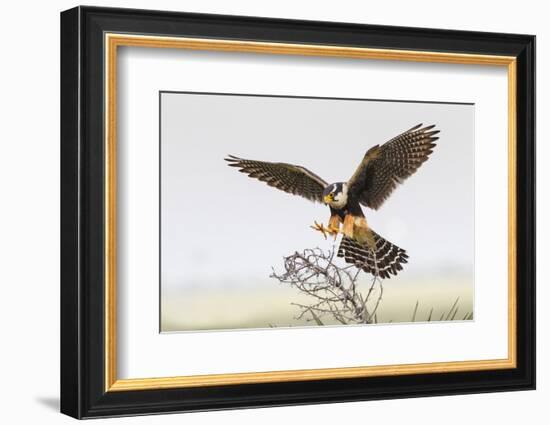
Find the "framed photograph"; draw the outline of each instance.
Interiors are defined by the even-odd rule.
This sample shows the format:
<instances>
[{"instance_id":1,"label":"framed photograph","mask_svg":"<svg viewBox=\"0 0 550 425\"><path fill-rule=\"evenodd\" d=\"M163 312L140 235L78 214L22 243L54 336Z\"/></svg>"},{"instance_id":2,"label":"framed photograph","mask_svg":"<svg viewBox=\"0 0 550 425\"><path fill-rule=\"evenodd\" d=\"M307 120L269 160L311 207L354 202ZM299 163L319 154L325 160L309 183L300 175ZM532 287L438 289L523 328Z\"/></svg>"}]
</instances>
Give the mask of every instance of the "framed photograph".
<instances>
[{"instance_id":1,"label":"framed photograph","mask_svg":"<svg viewBox=\"0 0 550 425\"><path fill-rule=\"evenodd\" d=\"M530 389L535 388L535 36L121 9L78 7L61 13L61 193L62 197L61 360L61 412L82 418Z\"/></svg>"}]
</instances>

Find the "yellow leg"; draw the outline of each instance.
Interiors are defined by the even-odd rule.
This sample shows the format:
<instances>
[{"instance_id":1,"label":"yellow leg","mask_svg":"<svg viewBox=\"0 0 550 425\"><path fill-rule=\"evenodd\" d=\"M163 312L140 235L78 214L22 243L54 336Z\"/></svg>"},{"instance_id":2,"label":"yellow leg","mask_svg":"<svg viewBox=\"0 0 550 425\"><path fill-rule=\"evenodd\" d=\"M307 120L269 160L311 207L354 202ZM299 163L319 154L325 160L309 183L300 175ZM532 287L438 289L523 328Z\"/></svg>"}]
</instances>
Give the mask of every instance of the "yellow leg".
<instances>
[{"instance_id":1,"label":"yellow leg","mask_svg":"<svg viewBox=\"0 0 550 425\"><path fill-rule=\"evenodd\" d=\"M321 223L321 224L316 221L314 221L314 225L310 226L313 229L318 231L322 233L325 239L327 239L327 233L329 233L329 229L326 227Z\"/></svg>"},{"instance_id":2,"label":"yellow leg","mask_svg":"<svg viewBox=\"0 0 550 425\"><path fill-rule=\"evenodd\" d=\"M330 217L328 227L324 226L322 223L320 224L315 221L313 226L309 226L314 229L321 232L326 239L328 235L334 236L335 240L340 231L340 226L341 220L339 216L335 215Z\"/></svg>"}]
</instances>

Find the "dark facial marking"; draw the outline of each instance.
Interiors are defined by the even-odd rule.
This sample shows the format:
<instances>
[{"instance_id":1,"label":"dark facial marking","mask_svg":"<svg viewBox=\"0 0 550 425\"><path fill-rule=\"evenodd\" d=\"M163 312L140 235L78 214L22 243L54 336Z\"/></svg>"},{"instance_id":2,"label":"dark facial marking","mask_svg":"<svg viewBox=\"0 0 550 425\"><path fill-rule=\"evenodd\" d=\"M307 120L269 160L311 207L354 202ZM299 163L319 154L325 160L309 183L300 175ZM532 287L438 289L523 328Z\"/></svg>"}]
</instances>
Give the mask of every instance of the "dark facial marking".
<instances>
[{"instance_id":1,"label":"dark facial marking","mask_svg":"<svg viewBox=\"0 0 550 425\"><path fill-rule=\"evenodd\" d=\"M323 192L323 196L325 196L332 192L333 192L335 185L333 184L331 184L325 188Z\"/></svg>"}]
</instances>

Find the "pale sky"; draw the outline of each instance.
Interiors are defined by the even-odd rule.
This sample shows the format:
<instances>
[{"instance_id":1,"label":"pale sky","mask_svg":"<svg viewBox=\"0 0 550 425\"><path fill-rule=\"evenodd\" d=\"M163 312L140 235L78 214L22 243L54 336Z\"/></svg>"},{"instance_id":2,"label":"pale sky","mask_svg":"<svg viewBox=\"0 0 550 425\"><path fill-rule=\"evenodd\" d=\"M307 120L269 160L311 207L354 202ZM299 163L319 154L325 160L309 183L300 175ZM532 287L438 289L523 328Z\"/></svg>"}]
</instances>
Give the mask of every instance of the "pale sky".
<instances>
[{"instance_id":1,"label":"pale sky","mask_svg":"<svg viewBox=\"0 0 550 425\"><path fill-rule=\"evenodd\" d=\"M474 105L345 100L163 93L161 98L161 283L163 287L194 287L222 283L229 287L250 284L267 278L273 266L280 267L284 255L310 247L328 248L333 244L308 227L316 220L327 224L329 208L274 189L229 167L223 159L228 154L259 160L288 162L304 166L330 182L345 181L352 175L365 152L374 145L382 143L419 123L435 124L441 133L433 154L421 168L392 194L378 212L363 207L369 225L382 236L406 250L411 259L397 279L407 279L421 275L455 273L473 275L474 241Z\"/></svg>"}]
</instances>

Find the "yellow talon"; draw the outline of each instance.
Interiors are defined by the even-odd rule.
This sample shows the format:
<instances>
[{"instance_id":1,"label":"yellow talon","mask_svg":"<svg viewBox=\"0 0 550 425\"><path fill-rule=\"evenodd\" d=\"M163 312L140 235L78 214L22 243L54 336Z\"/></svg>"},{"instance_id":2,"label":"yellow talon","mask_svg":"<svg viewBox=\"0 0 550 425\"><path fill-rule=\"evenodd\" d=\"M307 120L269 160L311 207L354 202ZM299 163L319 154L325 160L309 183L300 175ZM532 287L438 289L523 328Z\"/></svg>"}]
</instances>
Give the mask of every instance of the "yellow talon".
<instances>
[{"instance_id":1,"label":"yellow talon","mask_svg":"<svg viewBox=\"0 0 550 425\"><path fill-rule=\"evenodd\" d=\"M327 234L329 231L329 229L325 227L322 223L320 224L315 221L314 220L314 225L309 227L315 230L320 231L323 235L326 240L327 238Z\"/></svg>"},{"instance_id":2,"label":"yellow talon","mask_svg":"<svg viewBox=\"0 0 550 425\"><path fill-rule=\"evenodd\" d=\"M313 226L309 226L313 229L318 231L322 233L325 239L327 239L327 234L335 237L333 238L336 239L339 233L339 228L336 228L329 225L329 227L324 226L322 223L320 224L315 221Z\"/></svg>"}]
</instances>

